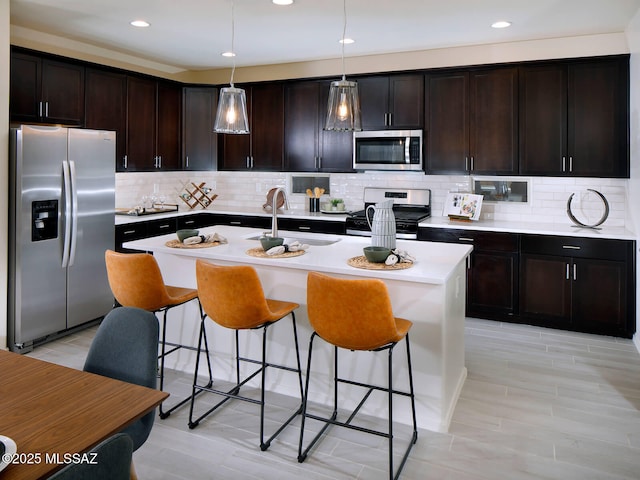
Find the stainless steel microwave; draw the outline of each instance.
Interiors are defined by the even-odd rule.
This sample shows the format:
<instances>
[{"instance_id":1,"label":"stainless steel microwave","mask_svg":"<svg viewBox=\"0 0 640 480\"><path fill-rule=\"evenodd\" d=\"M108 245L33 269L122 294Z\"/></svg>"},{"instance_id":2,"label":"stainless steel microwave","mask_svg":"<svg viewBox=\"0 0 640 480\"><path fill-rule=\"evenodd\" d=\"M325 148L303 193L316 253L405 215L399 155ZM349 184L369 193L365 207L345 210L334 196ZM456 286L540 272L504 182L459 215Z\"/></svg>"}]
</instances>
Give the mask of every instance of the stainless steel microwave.
<instances>
[{"instance_id":1,"label":"stainless steel microwave","mask_svg":"<svg viewBox=\"0 0 640 480\"><path fill-rule=\"evenodd\" d=\"M423 130L381 130L379 131L354 131L353 146L353 167L357 170L396 170L419 171L423 169Z\"/></svg>"}]
</instances>

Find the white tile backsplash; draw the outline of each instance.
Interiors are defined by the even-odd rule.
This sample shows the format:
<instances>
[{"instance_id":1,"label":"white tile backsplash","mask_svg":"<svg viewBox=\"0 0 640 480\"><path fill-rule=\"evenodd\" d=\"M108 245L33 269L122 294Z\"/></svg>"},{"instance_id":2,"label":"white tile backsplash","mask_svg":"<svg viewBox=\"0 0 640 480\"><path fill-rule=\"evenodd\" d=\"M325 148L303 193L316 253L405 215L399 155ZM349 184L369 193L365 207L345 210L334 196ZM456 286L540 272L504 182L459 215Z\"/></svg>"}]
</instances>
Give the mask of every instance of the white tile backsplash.
<instances>
[{"instance_id":1,"label":"white tile backsplash","mask_svg":"<svg viewBox=\"0 0 640 480\"><path fill-rule=\"evenodd\" d=\"M289 192L290 172L217 172L213 171L195 172L116 173L116 207L127 208L140 204L142 195L161 192L167 196L167 203L178 203L181 210L189 209L179 197L184 184L205 182L218 196L213 203L213 209L234 208L260 208L265 202L267 193L272 187L285 186ZM610 213L606 224L610 226L623 227L633 230L628 213L627 179L615 179L541 177L530 177L529 204L497 203L484 203L483 208L483 217L497 220L528 221L535 223L567 223L566 204L571 193L576 193L574 200L587 189L594 189L604 194L609 203ZM428 188L432 193L432 216L441 215L446 194L451 191L471 191L472 177L463 175L427 175L411 172L365 172L330 174L332 197L344 198L347 210L361 209L363 205L363 192L365 187L395 187ZM290 209L303 211L309 207L305 195L288 195ZM599 211L595 205L592 212L599 218Z\"/></svg>"}]
</instances>

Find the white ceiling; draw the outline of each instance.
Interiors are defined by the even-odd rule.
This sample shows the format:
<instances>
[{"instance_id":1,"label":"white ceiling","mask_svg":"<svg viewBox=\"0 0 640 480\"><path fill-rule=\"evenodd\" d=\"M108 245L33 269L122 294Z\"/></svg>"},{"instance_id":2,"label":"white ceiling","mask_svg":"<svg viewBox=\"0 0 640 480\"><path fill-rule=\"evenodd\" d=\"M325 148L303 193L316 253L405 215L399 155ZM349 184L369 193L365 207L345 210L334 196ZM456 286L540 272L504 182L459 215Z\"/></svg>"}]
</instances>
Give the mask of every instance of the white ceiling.
<instances>
[{"instance_id":1,"label":"white ceiling","mask_svg":"<svg viewBox=\"0 0 640 480\"><path fill-rule=\"evenodd\" d=\"M345 57L458 46L607 33L623 32L640 6L640 0L347 0L347 35L357 42L345 47ZM231 48L231 0L10 0L11 24L59 36L189 70L230 67L233 61L220 55ZM276 6L269 0L235 0L235 45L237 66L265 65L340 57L343 22L343 0L296 0L291 7ZM492 22L503 19L513 22L510 28L499 30L489 28ZM144 29L130 27L129 21L143 18L152 25Z\"/></svg>"}]
</instances>

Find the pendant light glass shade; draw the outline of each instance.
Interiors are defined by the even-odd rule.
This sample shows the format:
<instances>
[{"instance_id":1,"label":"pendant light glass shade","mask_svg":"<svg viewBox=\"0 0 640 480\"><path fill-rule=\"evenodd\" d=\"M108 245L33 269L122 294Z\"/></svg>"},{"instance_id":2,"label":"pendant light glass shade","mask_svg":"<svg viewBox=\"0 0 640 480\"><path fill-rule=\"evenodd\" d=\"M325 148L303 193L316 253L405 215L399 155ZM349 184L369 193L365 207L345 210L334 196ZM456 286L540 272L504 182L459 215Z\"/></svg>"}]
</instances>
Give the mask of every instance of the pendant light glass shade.
<instances>
[{"instance_id":1,"label":"pendant light glass shade","mask_svg":"<svg viewBox=\"0 0 640 480\"><path fill-rule=\"evenodd\" d=\"M346 0L343 0L343 19L342 52L342 66L343 74L341 80L331 82L328 103L326 120L324 130L333 131L361 131L361 118L360 105L358 93L357 83L353 81L347 81L345 74L344 49L346 34Z\"/></svg>"},{"instance_id":2,"label":"pendant light glass shade","mask_svg":"<svg viewBox=\"0 0 640 480\"><path fill-rule=\"evenodd\" d=\"M361 130L361 118L360 105L358 93L357 83L352 81L348 81L344 78L339 81L332 81L330 87L326 121L324 129L330 131L348 131Z\"/></svg>"},{"instance_id":3,"label":"pendant light glass shade","mask_svg":"<svg viewBox=\"0 0 640 480\"><path fill-rule=\"evenodd\" d=\"M246 94L243 89L234 87L233 79L235 70L235 53L234 49L235 31L235 0L232 4L231 25L231 55L233 59L233 67L231 72L230 87L221 88L214 126L214 133L233 134L250 134L246 103Z\"/></svg>"},{"instance_id":4,"label":"pendant light glass shade","mask_svg":"<svg viewBox=\"0 0 640 480\"><path fill-rule=\"evenodd\" d=\"M214 132L228 134L249 134L249 128L246 103L246 97L245 90L231 86L221 89L216 116L214 127Z\"/></svg>"}]
</instances>

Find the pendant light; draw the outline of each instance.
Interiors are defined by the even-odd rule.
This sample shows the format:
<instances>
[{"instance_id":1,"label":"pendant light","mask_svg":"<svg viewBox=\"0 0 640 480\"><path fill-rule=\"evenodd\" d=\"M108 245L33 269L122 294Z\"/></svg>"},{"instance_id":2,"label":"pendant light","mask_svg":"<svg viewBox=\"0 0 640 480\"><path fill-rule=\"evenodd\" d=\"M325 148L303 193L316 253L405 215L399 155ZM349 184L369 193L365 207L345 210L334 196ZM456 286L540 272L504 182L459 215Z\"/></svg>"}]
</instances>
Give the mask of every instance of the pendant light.
<instances>
[{"instance_id":1,"label":"pendant light","mask_svg":"<svg viewBox=\"0 0 640 480\"><path fill-rule=\"evenodd\" d=\"M234 10L235 4L235 0L232 2L231 47L230 55L233 59L233 64L230 82L230 87L226 87L221 89L213 132L227 134L249 134L249 127L246 104L246 94L244 89L234 87L233 79L235 70L234 31L235 23Z\"/></svg>"},{"instance_id":2,"label":"pendant light","mask_svg":"<svg viewBox=\"0 0 640 480\"><path fill-rule=\"evenodd\" d=\"M345 72L344 49L345 42L347 17L346 12L346 0L343 0L343 33L341 42L342 44L342 66L343 74L341 80L331 82L330 89L326 121L324 129L331 131L361 131L361 117L357 83L353 81L347 81Z\"/></svg>"}]
</instances>

